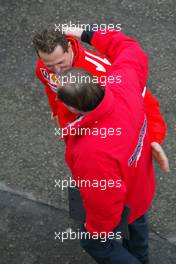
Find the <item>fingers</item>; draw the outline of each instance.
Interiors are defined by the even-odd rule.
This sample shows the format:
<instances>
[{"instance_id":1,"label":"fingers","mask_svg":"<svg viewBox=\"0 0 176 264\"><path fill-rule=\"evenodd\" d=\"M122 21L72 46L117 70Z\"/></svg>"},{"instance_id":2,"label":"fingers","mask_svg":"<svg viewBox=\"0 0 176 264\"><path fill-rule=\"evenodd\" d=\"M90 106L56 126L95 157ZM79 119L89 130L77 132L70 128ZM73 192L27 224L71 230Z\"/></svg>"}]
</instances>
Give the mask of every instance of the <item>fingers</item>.
<instances>
[{"instance_id":1,"label":"fingers","mask_svg":"<svg viewBox=\"0 0 176 264\"><path fill-rule=\"evenodd\" d=\"M59 123L58 116L53 116L53 113L51 116L51 120L53 120L54 124L55 127L59 127Z\"/></svg>"},{"instance_id":2,"label":"fingers","mask_svg":"<svg viewBox=\"0 0 176 264\"><path fill-rule=\"evenodd\" d=\"M158 155L158 159L157 160L159 164L162 171L167 173L168 172L170 171L168 158L167 158L165 154L160 152Z\"/></svg>"},{"instance_id":3,"label":"fingers","mask_svg":"<svg viewBox=\"0 0 176 264\"><path fill-rule=\"evenodd\" d=\"M164 150L159 143L155 142L154 141L151 145L152 149L152 154L155 159L158 163L160 167L163 172L168 172L170 171L168 158L167 157L164 151Z\"/></svg>"},{"instance_id":4,"label":"fingers","mask_svg":"<svg viewBox=\"0 0 176 264\"><path fill-rule=\"evenodd\" d=\"M82 32L83 34L83 29L82 29L78 27L67 27L69 28L65 28L63 31L64 34L66 35L70 35L74 37L81 38Z\"/></svg>"}]
</instances>

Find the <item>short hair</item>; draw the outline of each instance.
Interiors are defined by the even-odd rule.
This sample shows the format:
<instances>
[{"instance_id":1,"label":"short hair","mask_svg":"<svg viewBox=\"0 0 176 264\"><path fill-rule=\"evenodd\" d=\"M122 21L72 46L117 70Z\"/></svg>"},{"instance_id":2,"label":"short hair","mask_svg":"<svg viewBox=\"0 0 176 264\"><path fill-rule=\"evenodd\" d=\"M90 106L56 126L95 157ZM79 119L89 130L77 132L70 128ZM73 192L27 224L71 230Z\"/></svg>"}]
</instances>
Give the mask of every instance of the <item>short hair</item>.
<instances>
[{"instance_id":1,"label":"short hair","mask_svg":"<svg viewBox=\"0 0 176 264\"><path fill-rule=\"evenodd\" d=\"M58 45L60 45L63 49L64 52L68 52L68 41L65 35L63 34L59 31L55 31L55 29L48 28L50 29L45 29L40 33L36 33L33 38L33 44L36 51L38 55L38 52L39 50L45 53L47 53L49 54L53 52Z\"/></svg>"},{"instance_id":2,"label":"short hair","mask_svg":"<svg viewBox=\"0 0 176 264\"><path fill-rule=\"evenodd\" d=\"M104 96L104 91L103 87L100 87L98 83L93 82L93 79L92 75L81 69L72 68L63 72L64 76L61 76L64 81L58 89L58 91L57 95L60 100L67 105L73 107L78 110L81 111L85 112L90 111L96 108L102 100ZM85 80L89 79L89 82L82 82L80 81L84 79ZM76 81L71 80L72 76Z\"/></svg>"}]
</instances>

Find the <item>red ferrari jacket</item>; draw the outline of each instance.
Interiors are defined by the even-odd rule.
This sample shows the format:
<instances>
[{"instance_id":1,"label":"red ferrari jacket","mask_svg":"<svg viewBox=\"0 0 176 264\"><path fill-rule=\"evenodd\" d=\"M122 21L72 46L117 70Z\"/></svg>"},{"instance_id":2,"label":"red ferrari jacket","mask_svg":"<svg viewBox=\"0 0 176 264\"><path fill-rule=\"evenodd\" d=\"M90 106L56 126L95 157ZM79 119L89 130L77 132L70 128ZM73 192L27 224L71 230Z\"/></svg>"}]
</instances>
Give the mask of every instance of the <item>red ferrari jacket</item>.
<instances>
[{"instance_id":1,"label":"red ferrari jacket","mask_svg":"<svg viewBox=\"0 0 176 264\"><path fill-rule=\"evenodd\" d=\"M128 205L130 208L129 224L145 213L149 208L154 195L155 185L151 151L147 128L147 121L143 101L141 94L147 80L148 70L148 60L145 53L136 41L126 36L121 32L112 31L105 34L98 32L93 35L92 44L99 49L99 43L101 43L101 50L103 53L107 51L109 57L111 58L112 64L111 70L108 72L108 76L113 76L122 75L122 81L119 85L118 83L108 84L105 88L105 96L97 108L87 114L82 116L67 127L68 129L65 158L75 180L80 190L86 214L86 218L85 227L91 234L105 232L111 232L119 223L124 206ZM103 190L100 183L103 179L107 184L107 188ZM89 181L93 185L80 184L84 181ZM117 183L117 181L121 182L120 186L112 182ZM88 130L81 131L83 128ZM95 185L96 180L99 184ZM106 136L101 136L105 134L106 129Z\"/></svg>"},{"instance_id":2,"label":"red ferrari jacket","mask_svg":"<svg viewBox=\"0 0 176 264\"><path fill-rule=\"evenodd\" d=\"M37 62L36 74L40 80L45 86L45 91L47 95L50 106L52 110L54 116L58 115L60 127L64 127L70 122L76 119L77 115L76 115L69 111L57 97L57 88L56 77L55 73L51 72L44 64L40 58L39 58ZM68 38L72 45L74 56L73 67L81 68L90 73L94 76L100 77L105 76L107 71L111 68L111 59L99 53L83 48L77 40L72 37L68 37ZM156 98L152 95L148 89L143 93L146 112L147 117L148 121L148 127L150 139L150 143L154 141L161 143L165 137L166 133L166 126L164 120L160 111L159 104ZM101 44L97 45L97 50L101 50ZM145 83L143 89L146 85Z\"/></svg>"}]
</instances>

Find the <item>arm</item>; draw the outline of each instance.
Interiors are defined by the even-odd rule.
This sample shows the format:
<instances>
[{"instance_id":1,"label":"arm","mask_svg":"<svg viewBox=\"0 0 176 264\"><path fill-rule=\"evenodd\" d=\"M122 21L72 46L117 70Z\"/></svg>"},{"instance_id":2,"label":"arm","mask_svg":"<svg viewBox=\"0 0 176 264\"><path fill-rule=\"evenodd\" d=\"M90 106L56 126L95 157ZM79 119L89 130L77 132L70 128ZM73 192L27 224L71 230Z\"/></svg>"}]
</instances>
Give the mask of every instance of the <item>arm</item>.
<instances>
[{"instance_id":1,"label":"arm","mask_svg":"<svg viewBox=\"0 0 176 264\"><path fill-rule=\"evenodd\" d=\"M53 119L56 115L57 117L57 100L56 93L52 91L48 85L46 85L45 88L45 92L47 96L48 100L48 102L52 111L52 113Z\"/></svg>"},{"instance_id":2,"label":"arm","mask_svg":"<svg viewBox=\"0 0 176 264\"><path fill-rule=\"evenodd\" d=\"M90 44L97 50L102 53L109 57L112 63L112 71L116 72L122 70L128 71L128 76L135 80L138 79L139 87L135 88L140 90L141 95L143 91L147 81L148 75L148 60L147 56L140 46L137 41L127 36L121 32L114 31L107 31L102 34L101 30L95 32L91 31L84 31L81 29L73 29L69 28L65 33L67 35L71 35L75 37L81 38L81 40Z\"/></svg>"},{"instance_id":3,"label":"arm","mask_svg":"<svg viewBox=\"0 0 176 264\"><path fill-rule=\"evenodd\" d=\"M161 113L158 100L153 96L151 92L147 89L144 98L144 104L147 117L148 121L148 127L150 142L157 142L161 144L166 135L166 125L163 117Z\"/></svg>"},{"instance_id":4,"label":"arm","mask_svg":"<svg viewBox=\"0 0 176 264\"><path fill-rule=\"evenodd\" d=\"M57 110L56 93L53 92L50 88L45 81L42 76L39 68L37 64L36 72L36 75L40 81L41 81L43 85L44 83L45 88L45 92L47 96L49 105L50 105L51 111L52 111L51 118L54 122L55 126L59 126L57 114Z\"/></svg>"},{"instance_id":5,"label":"arm","mask_svg":"<svg viewBox=\"0 0 176 264\"><path fill-rule=\"evenodd\" d=\"M123 70L123 67L133 67L140 82L141 93L142 92L147 80L147 60L144 53L140 48L138 44L134 43L129 39L120 34L117 40L114 33L113 35L111 31L109 34L109 39L105 40L105 35L97 32L92 35L91 42L96 49L97 47L99 51L104 53L111 58L112 61L114 61L113 66L118 69L118 68ZM156 159L159 164L161 169L165 172L169 172L169 164L168 159L163 149L157 142L161 143L165 137L166 133L166 126L163 118L160 111L158 102L152 94L148 90L144 97L144 104L148 121L149 132L149 136L151 144L153 157ZM131 74L131 81L134 77L134 73ZM115 59L116 55L118 57Z\"/></svg>"},{"instance_id":6,"label":"arm","mask_svg":"<svg viewBox=\"0 0 176 264\"><path fill-rule=\"evenodd\" d=\"M161 169L165 172L169 172L169 165L167 157L164 151L160 145L164 139L166 134L166 125L163 117L161 113L157 99L153 96L151 92L147 89L144 95L144 104L148 121L149 132L149 136L151 144L153 156L159 164ZM104 53L108 56L113 60L115 55L116 51L121 51L129 46L130 44L130 39L126 39L125 42L129 42L123 45L122 44L123 36L121 39L121 44L122 48L118 47L116 43L117 39L114 38L115 34L111 36L113 41L111 44L111 37L106 41L106 35L102 34L98 34L92 31L84 30L77 28L78 29L69 29L64 33L67 35L71 35L80 39L83 41L92 45L98 50L103 53ZM142 91L147 82L143 82L143 87L141 87ZM117 43L120 43L120 39L119 39Z\"/></svg>"},{"instance_id":7,"label":"arm","mask_svg":"<svg viewBox=\"0 0 176 264\"><path fill-rule=\"evenodd\" d=\"M146 54L140 46L137 41L127 36L121 32L119 32L115 31L108 31L104 34L101 33L101 31L94 32L92 36L90 41L94 48L100 52L108 56L112 62L111 71L111 75L114 75L114 78L117 74L122 73L123 77L128 76L128 82L134 83L134 88L142 94L147 81L148 75L148 59ZM86 32L84 30L82 37L84 41L84 33L86 36ZM112 87L112 84L109 85Z\"/></svg>"},{"instance_id":8,"label":"arm","mask_svg":"<svg viewBox=\"0 0 176 264\"><path fill-rule=\"evenodd\" d=\"M168 172L170 171L168 158L167 157L163 149L160 144L161 144L164 139L166 135L166 125L163 117L161 113L158 100L155 98L149 90L146 90L146 93L144 99L144 104L147 117L148 121L148 127L149 139L151 143L152 153L153 158L157 161L160 167L163 172Z\"/></svg>"},{"instance_id":9,"label":"arm","mask_svg":"<svg viewBox=\"0 0 176 264\"><path fill-rule=\"evenodd\" d=\"M157 100L147 88L145 95L144 93L144 104L148 121L149 132L150 142L157 142L161 144L164 139L166 135L166 125L163 117L160 110L158 101ZM96 36L94 40L93 38L94 32L89 32L84 31L81 35L82 40L86 42L91 43L102 52L107 52L108 46L104 47L102 47L101 43L97 41Z\"/></svg>"}]
</instances>

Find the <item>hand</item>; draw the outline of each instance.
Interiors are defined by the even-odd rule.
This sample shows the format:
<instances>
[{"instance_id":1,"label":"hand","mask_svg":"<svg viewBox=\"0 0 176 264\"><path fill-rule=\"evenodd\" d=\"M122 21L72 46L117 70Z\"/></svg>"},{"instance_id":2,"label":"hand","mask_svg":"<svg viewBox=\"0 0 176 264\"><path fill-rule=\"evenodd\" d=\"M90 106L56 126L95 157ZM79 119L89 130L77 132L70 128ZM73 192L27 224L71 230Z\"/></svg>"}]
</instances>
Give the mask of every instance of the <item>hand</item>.
<instances>
[{"instance_id":1,"label":"hand","mask_svg":"<svg viewBox=\"0 0 176 264\"><path fill-rule=\"evenodd\" d=\"M57 136L57 140L59 141L63 140L63 137L58 133L60 133L60 129L59 120L57 115L55 116L54 117L52 112L51 115L51 120L55 121L54 122L55 130L55 136ZM56 133L57 131L57 135Z\"/></svg>"},{"instance_id":2,"label":"hand","mask_svg":"<svg viewBox=\"0 0 176 264\"><path fill-rule=\"evenodd\" d=\"M152 142L151 145L152 151L152 155L159 164L160 167L163 172L168 172L170 171L168 158L167 157L162 147L159 143L155 142Z\"/></svg>"},{"instance_id":3,"label":"hand","mask_svg":"<svg viewBox=\"0 0 176 264\"><path fill-rule=\"evenodd\" d=\"M76 27L68 27L64 29L63 32L67 37L67 35L75 37L80 39L82 34L84 30L82 28Z\"/></svg>"},{"instance_id":4,"label":"hand","mask_svg":"<svg viewBox=\"0 0 176 264\"><path fill-rule=\"evenodd\" d=\"M53 113L51 113L51 120L53 120L54 124L54 126L58 128L59 126L59 122L57 114L56 116L53 116Z\"/></svg>"}]
</instances>

